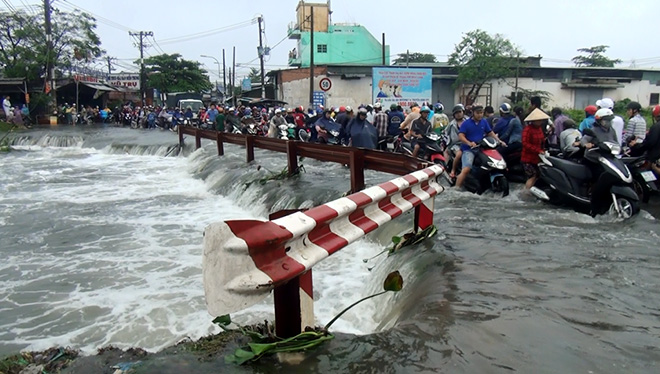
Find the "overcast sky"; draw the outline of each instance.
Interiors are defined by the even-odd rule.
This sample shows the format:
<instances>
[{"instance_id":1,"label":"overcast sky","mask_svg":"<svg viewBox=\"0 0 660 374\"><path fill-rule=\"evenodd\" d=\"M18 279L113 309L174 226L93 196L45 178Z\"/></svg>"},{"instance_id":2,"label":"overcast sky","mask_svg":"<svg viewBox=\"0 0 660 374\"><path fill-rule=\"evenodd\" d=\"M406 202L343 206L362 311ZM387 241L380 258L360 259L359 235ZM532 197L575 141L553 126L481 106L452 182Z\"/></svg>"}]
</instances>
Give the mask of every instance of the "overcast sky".
<instances>
[{"instance_id":1,"label":"overcast sky","mask_svg":"<svg viewBox=\"0 0 660 374\"><path fill-rule=\"evenodd\" d=\"M434 54L439 61L445 61L466 32L479 28L492 34L501 33L528 55L542 55L544 66L571 66L570 59L577 55L578 48L600 45L610 45L606 56L623 60L621 67L660 67L660 45L655 40L659 23L653 15L658 13L658 0L556 0L550 1L522 0L473 0L453 1L331 0L332 23L356 23L364 25L378 40L384 32L393 57L407 50ZM261 13L265 19L266 43L273 50L266 64L266 70L286 68L288 52L296 46L296 41L287 39L287 25L295 21L295 10L299 0L259 0L237 1L215 0L52 0L54 6L62 10L69 10L76 7L87 11L97 18L99 36L108 55L118 58L118 70L129 70L133 60L140 56L128 31L153 31L155 41L148 39L151 44L145 56L166 53L180 53L187 59L200 61L211 73L212 81L219 70L212 59L200 58L201 54L212 55L222 62L222 48L226 50L227 63L230 67L232 46L236 47L237 76L247 75L250 67L260 67L257 57L258 29L255 17ZM7 0L17 9L41 2L33 0Z\"/></svg>"}]
</instances>

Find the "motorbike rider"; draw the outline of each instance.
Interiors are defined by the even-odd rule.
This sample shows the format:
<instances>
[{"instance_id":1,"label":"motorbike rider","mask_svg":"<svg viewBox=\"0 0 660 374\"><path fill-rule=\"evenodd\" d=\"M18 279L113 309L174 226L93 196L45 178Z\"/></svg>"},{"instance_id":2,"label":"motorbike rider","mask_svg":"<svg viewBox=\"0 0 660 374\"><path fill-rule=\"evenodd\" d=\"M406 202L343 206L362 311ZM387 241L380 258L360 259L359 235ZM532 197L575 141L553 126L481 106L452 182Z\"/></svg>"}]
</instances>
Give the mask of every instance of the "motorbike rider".
<instances>
[{"instance_id":1,"label":"motorbike rider","mask_svg":"<svg viewBox=\"0 0 660 374\"><path fill-rule=\"evenodd\" d=\"M248 108L244 110L244 114L240 121L241 127L241 131L243 134L247 134L249 125L254 124L256 127L257 123L252 114L252 110Z\"/></svg>"},{"instance_id":2,"label":"motorbike rider","mask_svg":"<svg viewBox=\"0 0 660 374\"><path fill-rule=\"evenodd\" d=\"M623 135L624 125L624 119L620 116L616 115L612 121L612 128L614 129L617 136L618 144L623 145L624 143ZM596 105L599 109L603 108L607 108L614 111L614 101L609 98L604 98L597 101Z\"/></svg>"},{"instance_id":3,"label":"motorbike rider","mask_svg":"<svg viewBox=\"0 0 660 374\"><path fill-rule=\"evenodd\" d=\"M432 117L432 123L433 129L436 133L441 134L445 128L449 123L449 119L447 115L443 113L444 106L441 102L437 102L434 106L434 114Z\"/></svg>"},{"instance_id":4,"label":"motorbike rider","mask_svg":"<svg viewBox=\"0 0 660 374\"><path fill-rule=\"evenodd\" d=\"M642 143L637 143L636 139L631 140L629 143L633 155L640 155L646 152L646 158L651 164L653 170L657 176L660 176L660 105L656 105L652 111L652 115L654 123L651 127L646 137Z\"/></svg>"},{"instance_id":5,"label":"motorbike rider","mask_svg":"<svg viewBox=\"0 0 660 374\"><path fill-rule=\"evenodd\" d=\"M455 154L454 160L449 177L453 180L456 176L456 171L458 163L462 156L462 151L460 146L461 142L459 136L459 131L460 127L465 120L464 115L465 109L462 104L456 104L452 110L453 119L445 130L445 135L448 139L444 154L445 160L450 160L450 151Z\"/></svg>"},{"instance_id":6,"label":"motorbike rider","mask_svg":"<svg viewBox=\"0 0 660 374\"><path fill-rule=\"evenodd\" d=\"M414 149L413 150L412 157L416 158L419 152L419 150L424 141L424 137L430 133L432 124L428 121L428 116L430 112L430 108L427 106L423 106L420 111L420 115L418 119L417 119L412 122L410 134L411 138L411 145Z\"/></svg>"},{"instance_id":7,"label":"motorbike rider","mask_svg":"<svg viewBox=\"0 0 660 374\"><path fill-rule=\"evenodd\" d=\"M279 130L279 126L282 125L286 124L286 122L284 118L281 113L281 109L276 109L274 113L274 115L269 122L269 127L268 131L267 136L271 138L277 138Z\"/></svg>"},{"instance_id":8,"label":"motorbike rider","mask_svg":"<svg viewBox=\"0 0 660 374\"><path fill-rule=\"evenodd\" d=\"M355 118L351 119L346 128L346 132L349 139L349 146L376 149L378 138L376 128L366 120L367 112L366 108L360 108Z\"/></svg>"},{"instance_id":9,"label":"motorbike rider","mask_svg":"<svg viewBox=\"0 0 660 374\"><path fill-rule=\"evenodd\" d=\"M470 172L476 155L478 143L487 136L496 139L502 145L507 146L497 136L492 130L490 126L484 118L484 107L480 104L472 104L472 117L463 122L459 130L459 138L462 143L461 148L463 152L461 157L462 169L457 178L456 184L456 188L461 188L467 176Z\"/></svg>"},{"instance_id":10,"label":"motorbike rider","mask_svg":"<svg viewBox=\"0 0 660 374\"><path fill-rule=\"evenodd\" d=\"M579 151L580 140L581 138L581 133L576 128L576 123L571 119L569 118L562 121L562 126L564 130L560 134L560 148L563 155L565 159Z\"/></svg>"},{"instance_id":11,"label":"motorbike rider","mask_svg":"<svg viewBox=\"0 0 660 374\"><path fill-rule=\"evenodd\" d=\"M614 113L609 108L602 108L597 111L594 116L594 125L588 134L584 134L579 145L585 149L584 158L592 169L593 181L591 200L591 210L590 214L593 216L604 213L603 208L599 203L608 199L609 190L614 178L608 173L603 172L602 167L598 160L599 154L590 150L596 147L599 142L610 142L618 145L615 130L612 129L611 125L614 118Z\"/></svg>"},{"instance_id":12,"label":"motorbike rider","mask_svg":"<svg viewBox=\"0 0 660 374\"><path fill-rule=\"evenodd\" d=\"M503 142L507 143L507 147L501 147L498 150L502 155L504 157L515 152L519 152L522 148L522 135L523 129L519 119L512 114L512 109L511 105L507 103L503 103L499 108L500 116L495 123L493 130Z\"/></svg>"},{"instance_id":13,"label":"motorbike rider","mask_svg":"<svg viewBox=\"0 0 660 374\"><path fill-rule=\"evenodd\" d=\"M627 106L627 114L629 118L628 124L625 130L625 136L628 137L634 135L636 139L637 143L643 142L645 138L647 129L645 120L640 113L641 109L641 105L637 102L631 101Z\"/></svg>"},{"instance_id":14,"label":"motorbike rider","mask_svg":"<svg viewBox=\"0 0 660 374\"><path fill-rule=\"evenodd\" d=\"M595 120L594 116L598 109L595 105L590 105L586 107L585 106L584 112L585 110L585 119L580 123L579 127L579 131L584 134L584 130L588 128L592 128L595 121Z\"/></svg>"},{"instance_id":15,"label":"motorbike rider","mask_svg":"<svg viewBox=\"0 0 660 374\"><path fill-rule=\"evenodd\" d=\"M413 103L410 108L411 108L411 113L407 114L404 120L401 124L400 129L404 133L404 137L406 141L410 141L410 132L408 131L413 121L419 118L420 114L420 108L417 103Z\"/></svg>"},{"instance_id":16,"label":"motorbike rider","mask_svg":"<svg viewBox=\"0 0 660 374\"><path fill-rule=\"evenodd\" d=\"M390 111L388 114L388 134L392 136L397 136L401 134L400 126L402 122L403 122L405 118L401 107L393 103L390 107Z\"/></svg>"},{"instance_id":17,"label":"motorbike rider","mask_svg":"<svg viewBox=\"0 0 660 374\"><path fill-rule=\"evenodd\" d=\"M316 130L318 134L317 137L318 142L324 144L328 143L331 134L329 134L330 131L334 131L341 132L341 126L335 122L332 118L332 109L328 108L323 110L323 114L314 124ZM341 138L341 135L338 137Z\"/></svg>"}]
</instances>

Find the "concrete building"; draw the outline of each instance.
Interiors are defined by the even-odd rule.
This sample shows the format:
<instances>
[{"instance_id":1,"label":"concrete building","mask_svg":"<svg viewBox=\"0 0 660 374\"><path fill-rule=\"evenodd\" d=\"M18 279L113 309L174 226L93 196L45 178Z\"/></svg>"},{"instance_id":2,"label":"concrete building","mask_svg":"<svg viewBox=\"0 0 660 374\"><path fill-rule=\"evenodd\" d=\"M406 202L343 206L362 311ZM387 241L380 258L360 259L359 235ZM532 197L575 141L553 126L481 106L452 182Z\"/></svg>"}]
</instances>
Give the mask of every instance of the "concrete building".
<instances>
[{"instance_id":1,"label":"concrete building","mask_svg":"<svg viewBox=\"0 0 660 374\"><path fill-rule=\"evenodd\" d=\"M330 0L326 3L312 3L300 1L296 9L296 22L289 25L289 38L297 40L297 46L289 52L288 65L302 67L310 67L310 52L313 52L315 65L338 65L342 64L355 65L389 65L389 46L384 46L364 27L358 24L332 23L331 18ZM314 39L314 45L310 51L311 35L312 30ZM312 29L312 7L313 9L313 30Z\"/></svg>"},{"instance_id":2,"label":"concrete building","mask_svg":"<svg viewBox=\"0 0 660 374\"><path fill-rule=\"evenodd\" d=\"M543 104L547 107L582 108L603 97L611 97L615 102L627 98L639 102L644 106L651 106L660 103L660 70L650 69L615 68L555 67L540 67L540 57L528 58L518 71L518 77L513 76L500 81L496 80L487 83L482 89L478 102L495 106L503 102L509 102L516 91L516 80L519 90L546 91L549 95L549 100ZM330 81L330 88L324 92L326 106L355 105L372 103L372 66L348 65L326 65L314 67L314 90L322 92L321 81L325 78ZM268 72L275 87L275 98L296 105L307 105L309 98L309 68L298 68ZM457 76L456 70L445 63L433 64L410 64L410 67L426 67L432 69L432 102L441 101L448 108L456 103L463 102L465 87L453 87Z\"/></svg>"}]
</instances>

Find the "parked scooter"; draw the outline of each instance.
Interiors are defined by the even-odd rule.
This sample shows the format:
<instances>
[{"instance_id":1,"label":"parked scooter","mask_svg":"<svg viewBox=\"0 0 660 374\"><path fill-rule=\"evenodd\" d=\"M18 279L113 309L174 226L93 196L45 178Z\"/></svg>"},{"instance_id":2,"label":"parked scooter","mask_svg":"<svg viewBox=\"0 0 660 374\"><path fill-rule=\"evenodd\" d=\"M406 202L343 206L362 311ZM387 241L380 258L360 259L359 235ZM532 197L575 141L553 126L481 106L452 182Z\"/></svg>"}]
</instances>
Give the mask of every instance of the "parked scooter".
<instances>
[{"instance_id":1,"label":"parked scooter","mask_svg":"<svg viewBox=\"0 0 660 374\"><path fill-rule=\"evenodd\" d=\"M620 145L605 141L601 142L594 136L596 143L594 147L586 151L584 157L587 162L591 162L594 166L549 155L540 155L541 161L539 168L541 174L536 186L532 187L531 191L533 195L542 200L555 205L567 204L573 206L577 211L589 212L592 201L596 197L592 196L592 190L596 183L606 183L610 194L609 198L594 202L599 209L591 215L606 213L608 208L620 217L626 219L636 215L639 211L638 197L632 187L633 177L630 171L620 158L621 149ZM584 133L593 134L588 128Z\"/></svg>"}]
</instances>

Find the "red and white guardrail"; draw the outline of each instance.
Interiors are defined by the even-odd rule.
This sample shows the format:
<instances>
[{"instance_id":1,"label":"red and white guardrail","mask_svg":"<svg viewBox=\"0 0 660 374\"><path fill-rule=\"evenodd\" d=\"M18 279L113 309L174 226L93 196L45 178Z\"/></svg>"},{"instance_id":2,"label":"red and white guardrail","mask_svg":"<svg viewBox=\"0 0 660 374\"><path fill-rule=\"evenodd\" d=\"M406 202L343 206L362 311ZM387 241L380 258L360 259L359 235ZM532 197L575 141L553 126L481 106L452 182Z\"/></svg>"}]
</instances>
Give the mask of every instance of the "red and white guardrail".
<instances>
[{"instance_id":1,"label":"red and white guardrail","mask_svg":"<svg viewBox=\"0 0 660 374\"><path fill-rule=\"evenodd\" d=\"M260 301L276 288L276 327L284 328L277 316L295 316L298 323L294 330L314 325L311 269L318 262L387 222L414 208L416 229L424 229L433 223L434 196L444 190L436 179L444 170L440 165L434 165L302 212L298 212L270 221L248 220L238 220L213 223L206 227L204 234L203 276L207 307L211 315L218 316L242 310ZM295 290L290 297L286 296L278 302L277 288L288 283Z\"/></svg>"}]
</instances>

